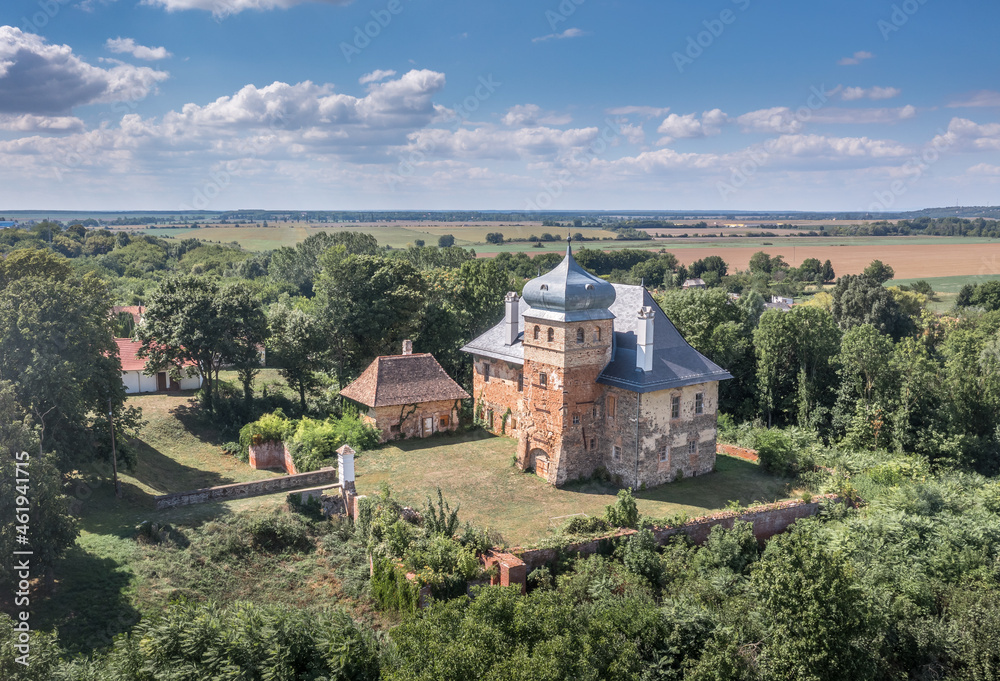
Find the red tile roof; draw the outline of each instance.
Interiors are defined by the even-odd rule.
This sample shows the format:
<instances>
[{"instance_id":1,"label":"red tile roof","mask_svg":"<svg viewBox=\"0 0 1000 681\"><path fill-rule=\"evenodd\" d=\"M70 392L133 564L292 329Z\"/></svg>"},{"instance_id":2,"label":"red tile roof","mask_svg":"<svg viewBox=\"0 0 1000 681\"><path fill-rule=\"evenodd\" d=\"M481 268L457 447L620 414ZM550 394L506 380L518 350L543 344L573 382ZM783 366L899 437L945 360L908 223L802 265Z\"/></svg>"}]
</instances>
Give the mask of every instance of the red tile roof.
<instances>
[{"instance_id":1,"label":"red tile roof","mask_svg":"<svg viewBox=\"0 0 1000 681\"><path fill-rule=\"evenodd\" d=\"M434 401L465 399L471 397L444 370L430 353L404 355L382 356L375 359L357 379L340 392L341 396L370 407L412 404Z\"/></svg>"},{"instance_id":2,"label":"red tile roof","mask_svg":"<svg viewBox=\"0 0 1000 681\"><path fill-rule=\"evenodd\" d=\"M139 359L136 354L143 344L139 341L125 338L116 338L115 340L123 371L144 371L146 367L146 359ZM180 366L185 367L194 366L195 362L187 361Z\"/></svg>"},{"instance_id":3,"label":"red tile roof","mask_svg":"<svg viewBox=\"0 0 1000 681\"><path fill-rule=\"evenodd\" d=\"M140 323L142 314L145 312L146 308L143 306L114 306L112 309L112 315L116 316L120 313L125 312L131 314L136 324Z\"/></svg>"}]
</instances>

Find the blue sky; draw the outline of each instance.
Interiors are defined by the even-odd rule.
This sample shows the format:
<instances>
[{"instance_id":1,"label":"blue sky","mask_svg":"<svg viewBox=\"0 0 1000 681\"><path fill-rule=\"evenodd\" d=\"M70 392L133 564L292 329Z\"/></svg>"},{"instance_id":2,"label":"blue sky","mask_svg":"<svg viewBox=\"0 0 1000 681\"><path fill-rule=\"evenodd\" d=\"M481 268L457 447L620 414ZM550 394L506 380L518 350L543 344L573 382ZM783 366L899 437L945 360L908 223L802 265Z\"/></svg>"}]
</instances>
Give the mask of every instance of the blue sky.
<instances>
[{"instance_id":1,"label":"blue sky","mask_svg":"<svg viewBox=\"0 0 1000 681\"><path fill-rule=\"evenodd\" d=\"M502 2L391 0L5 0L0 11L0 209L156 210L261 208L360 209L906 210L931 206L1000 204L1000 43L995 37L1000 5L968 0L842 0L834 4L783 0L509 0Z\"/></svg>"}]
</instances>

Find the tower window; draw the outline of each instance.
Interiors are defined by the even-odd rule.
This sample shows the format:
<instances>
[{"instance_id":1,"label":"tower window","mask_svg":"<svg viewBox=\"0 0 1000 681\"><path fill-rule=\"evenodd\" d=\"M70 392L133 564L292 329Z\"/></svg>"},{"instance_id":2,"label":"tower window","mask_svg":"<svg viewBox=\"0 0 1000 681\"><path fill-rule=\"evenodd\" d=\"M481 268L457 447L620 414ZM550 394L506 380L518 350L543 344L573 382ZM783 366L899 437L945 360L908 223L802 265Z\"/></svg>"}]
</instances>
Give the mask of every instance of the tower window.
<instances>
[{"instance_id":1,"label":"tower window","mask_svg":"<svg viewBox=\"0 0 1000 681\"><path fill-rule=\"evenodd\" d=\"M696 441L692 441L688 443L688 454L692 456L696 455L698 451L698 446Z\"/></svg>"},{"instance_id":2,"label":"tower window","mask_svg":"<svg viewBox=\"0 0 1000 681\"><path fill-rule=\"evenodd\" d=\"M490 364L485 362L483 366L483 370L484 382L488 383L490 379Z\"/></svg>"},{"instance_id":3,"label":"tower window","mask_svg":"<svg viewBox=\"0 0 1000 681\"><path fill-rule=\"evenodd\" d=\"M612 448L612 460L616 461L620 460L621 456L621 449L615 444Z\"/></svg>"},{"instance_id":4,"label":"tower window","mask_svg":"<svg viewBox=\"0 0 1000 681\"><path fill-rule=\"evenodd\" d=\"M600 327L595 327L594 332L594 341L600 341L601 339L601 331Z\"/></svg>"},{"instance_id":5,"label":"tower window","mask_svg":"<svg viewBox=\"0 0 1000 681\"><path fill-rule=\"evenodd\" d=\"M574 425L579 425L580 423L580 418L579 414L573 414L572 420L573 424Z\"/></svg>"},{"instance_id":6,"label":"tower window","mask_svg":"<svg viewBox=\"0 0 1000 681\"><path fill-rule=\"evenodd\" d=\"M518 392L523 392L523 372L517 372L517 388Z\"/></svg>"},{"instance_id":7,"label":"tower window","mask_svg":"<svg viewBox=\"0 0 1000 681\"><path fill-rule=\"evenodd\" d=\"M695 414L700 415L704 413L704 393L697 393L695 397Z\"/></svg>"},{"instance_id":8,"label":"tower window","mask_svg":"<svg viewBox=\"0 0 1000 681\"><path fill-rule=\"evenodd\" d=\"M554 338L554 329L552 328L548 328L547 333L547 338L548 342L553 342Z\"/></svg>"},{"instance_id":9,"label":"tower window","mask_svg":"<svg viewBox=\"0 0 1000 681\"><path fill-rule=\"evenodd\" d=\"M609 421L615 419L616 405L616 398L612 396L608 397L607 410L607 417Z\"/></svg>"},{"instance_id":10,"label":"tower window","mask_svg":"<svg viewBox=\"0 0 1000 681\"><path fill-rule=\"evenodd\" d=\"M662 463L669 463L669 446L665 446L660 450L659 461Z\"/></svg>"},{"instance_id":11,"label":"tower window","mask_svg":"<svg viewBox=\"0 0 1000 681\"><path fill-rule=\"evenodd\" d=\"M545 373L540 373L539 376L539 384L542 388L547 386L547 374Z\"/></svg>"},{"instance_id":12,"label":"tower window","mask_svg":"<svg viewBox=\"0 0 1000 681\"><path fill-rule=\"evenodd\" d=\"M589 445L589 449L592 451L596 449L596 439L594 438L590 438Z\"/></svg>"},{"instance_id":13,"label":"tower window","mask_svg":"<svg viewBox=\"0 0 1000 681\"><path fill-rule=\"evenodd\" d=\"M584 332L583 328L578 328L576 334L576 340L577 344L584 344Z\"/></svg>"},{"instance_id":14,"label":"tower window","mask_svg":"<svg viewBox=\"0 0 1000 681\"><path fill-rule=\"evenodd\" d=\"M540 327L536 325L533 330L533 339L535 340L539 340L540 336Z\"/></svg>"}]
</instances>

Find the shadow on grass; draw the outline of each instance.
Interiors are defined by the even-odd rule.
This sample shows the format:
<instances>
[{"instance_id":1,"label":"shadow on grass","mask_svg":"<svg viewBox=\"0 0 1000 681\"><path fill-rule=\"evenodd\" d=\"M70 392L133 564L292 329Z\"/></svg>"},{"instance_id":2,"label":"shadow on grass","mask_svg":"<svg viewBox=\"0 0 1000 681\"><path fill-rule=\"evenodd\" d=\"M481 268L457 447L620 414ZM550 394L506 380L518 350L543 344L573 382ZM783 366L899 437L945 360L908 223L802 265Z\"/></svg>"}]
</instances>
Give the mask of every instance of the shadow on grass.
<instances>
[{"instance_id":1,"label":"shadow on grass","mask_svg":"<svg viewBox=\"0 0 1000 681\"><path fill-rule=\"evenodd\" d=\"M69 655L80 654L88 655L109 647L115 635L128 631L140 618L140 614L129 602L125 595L132 577L116 560L97 556L75 544L57 564L54 570L57 582L52 593L41 599L35 607L36 619L31 623L40 630L58 628L60 641Z\"/></svg>"},{"instance_id":2,"label":"shadow on grass","mask_svg":"<svg viewBox=\"0 0 1000 681\"><path fill-rule=\"evenodd\" d=\"M732 500L744 506L757 502L771 502L787 497L792 485L792 480L769 474L755 464L738 458L719 456L716 461L716 470L704 475L682 479L653 488L633 491L636 499L687 506L710 508L723 508ZM570 483L564 486L565 491L584 494L615 496L620 488L611 483L600 480L585 480Z\"/></svg>"},{"instance_id":3,"label":"shadow on grass","mask_svg":"<svg viewBox=\"0 0 1000 681\"><path fill-rule=\"evenodd\" d=\"M136 451L138 463L130 475L138 481L161 494L179 492L231 483L236 481L216 472L185 465L165 454L143 440L136 440L131 443Z\"/></svg>"},{"instance_id":4,"label":"shadow on grass","mask_svg":"<svg viewBox=\"0 0 1000 681\"><path fill-rule=\"evenodd\" d=\"M429 437L393 440L388 442L385 446L391 446L407 452L444 446L498 439L498 436L481 429L476 429L470 431L457 433L451 432L437 433Z\"/></svg>"},{"instance_id":5,"label":"shadow on grass","mask_svg":"<svg viewBox=\"0 0 1000 681\"><path fill-rule=\"evenodd\" d=\"M168 411L184 428L191 435L201 441L209 444L220 445L223 441L218 427L206 413L195 398L172 408Z\"/></svg>"}]
</instances>

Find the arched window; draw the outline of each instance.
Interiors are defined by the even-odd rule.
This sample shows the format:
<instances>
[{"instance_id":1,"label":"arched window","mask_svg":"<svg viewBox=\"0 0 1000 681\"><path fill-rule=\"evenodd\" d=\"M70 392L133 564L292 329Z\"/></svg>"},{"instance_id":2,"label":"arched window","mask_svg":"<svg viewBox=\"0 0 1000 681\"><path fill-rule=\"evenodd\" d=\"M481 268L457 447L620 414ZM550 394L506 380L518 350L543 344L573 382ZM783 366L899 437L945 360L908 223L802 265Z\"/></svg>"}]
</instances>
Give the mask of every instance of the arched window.
<instances>
[{"instance_id":1,"label":"arched window","mask_svg":"<svg viewBox=\"0 0 1000 681\"><path fill-rule=\"evenodd\" d=\"M594 340L599 342L601 339L601 331L600 327L595 327L594 332Z\"/></svg>"},{"instance_id":2,"label":"arched window","mask_svg":"<svg viewBox=\"0 0 1000 681\"><path fill-rule=\"evenodd\" d=\"M540 336L540 327L536 325L534 328L533 332L533 336L534 340L539 340Z\"/></svg>"},{"instance_id":3,"label":"arched window","mask_svg":"<svg viewBox=\"0 0 1000 681\"><path fill-rule=\"evenodd\" d=\"M553 342L554 338L554 329L552 328L548 328L547 333L547 338L548 342Z\"/></svg>"},{"instance_id":4,"label":"arched window","mask_svg":"<svg viewBox=\"0 0 1000 681\"><path fill-rule=\"evenodd\" d=\"M584 344L584 332L583 328L577 328L576 339L577 344Z\"/></svg>"}]
</instances>

